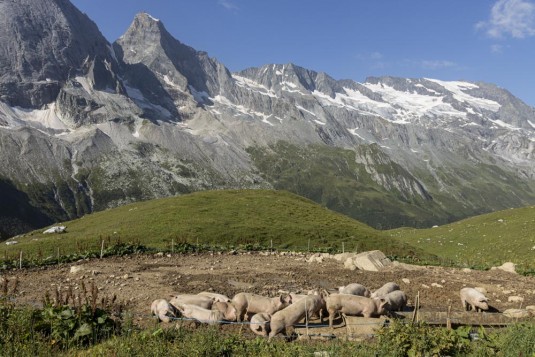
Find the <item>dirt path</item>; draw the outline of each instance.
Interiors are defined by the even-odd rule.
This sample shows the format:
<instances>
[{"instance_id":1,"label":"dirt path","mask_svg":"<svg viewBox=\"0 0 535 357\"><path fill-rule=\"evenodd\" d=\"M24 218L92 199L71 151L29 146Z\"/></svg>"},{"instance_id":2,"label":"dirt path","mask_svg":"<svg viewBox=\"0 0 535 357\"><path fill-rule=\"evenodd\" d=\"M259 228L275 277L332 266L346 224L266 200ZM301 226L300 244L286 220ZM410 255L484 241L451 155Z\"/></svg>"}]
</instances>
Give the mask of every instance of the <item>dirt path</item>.
<instances>
[{"instance_id":1,"label":"dirt path","mask_svg":"<svg viewBox=\"0 0 535 357\"><path fill-rule=\"evenodd\" d=\"M501 271L476 271L466 272L457 269L437 267L412 267L408 270L401 267L393 267L381 272L352 271L344 269L343 263L328 258L321 263L308 263L304 255L291 256L267 255L256 253L236 254L224 253L218 254L184 255L165 256L161 255L139 255L109 258L101 260L96 259L59 266L12 271L7 274L8 278L16 276L20 279L19 292L15 302L39 306L47 290L54 296L55 288L80 290L82 281L88 286L94 281L102 296L116 294L119 300L128 302L139 324L145 325L151 322L149 314L151 300L158 298L167 298L174 293L195 293L203 291L214 291L231 297L241 291L253 292L264 295L276 295L280 290L298 292L321 287L330 289L356 281L374 290L389 281L397 282L409 297L409 306L419 290L422 309L430 311L446 311L449 298L453 302L453 311L462 311L458 293L463 286L480 286L487 289L491 305L501 311L510 308L518 308L520 303L508 302L508 297L515 295L525 298L521 306L535 305L535 279ZM71 266L79 266L81 270L75 273L71 272Z\"/></svg>"}]
</instances>

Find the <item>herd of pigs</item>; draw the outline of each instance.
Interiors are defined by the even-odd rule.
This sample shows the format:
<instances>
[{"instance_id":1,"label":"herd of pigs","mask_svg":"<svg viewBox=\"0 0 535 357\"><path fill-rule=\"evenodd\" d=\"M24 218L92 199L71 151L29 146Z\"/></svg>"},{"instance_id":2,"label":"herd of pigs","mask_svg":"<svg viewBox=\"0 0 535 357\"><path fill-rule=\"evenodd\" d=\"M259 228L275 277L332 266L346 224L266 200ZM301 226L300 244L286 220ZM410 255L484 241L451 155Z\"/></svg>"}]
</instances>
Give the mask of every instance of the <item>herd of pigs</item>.
<instances>
[{"instance_id":1,"label":"herd of pigs","mask_svg":"<svg viewBox=\"0 0 535 357\"><path fill-rule=\"evenodd\" d=\"M180 317L210 324L218 324L235 321L240 322L247 320L251 330L258 335L271 338L280 333L286 334L286 328L295 325L304 319L312 317L319 317L323 322L323 314L327 313L329 317L329 325L332 329L335 315L339 314L351 316L376 317L395 311L402 311L407 304L407 296L396 283L390 281L377 290L372 292L363 285L355 283L340 287L337 293L329 293L325 290L320 291L312 290L305 294L290 293L271 298L255 294L242 292L237 294L231 299L225 295L209 292L202 292L198 294L189 294L173 295L170 301L159 299L153 301L151 307L151 313L163 322L169 322ZM473 288L462 288L459 293L464 310L480 311L489 309L487 298L479 291Z\"/></svg>"}]
</instances>

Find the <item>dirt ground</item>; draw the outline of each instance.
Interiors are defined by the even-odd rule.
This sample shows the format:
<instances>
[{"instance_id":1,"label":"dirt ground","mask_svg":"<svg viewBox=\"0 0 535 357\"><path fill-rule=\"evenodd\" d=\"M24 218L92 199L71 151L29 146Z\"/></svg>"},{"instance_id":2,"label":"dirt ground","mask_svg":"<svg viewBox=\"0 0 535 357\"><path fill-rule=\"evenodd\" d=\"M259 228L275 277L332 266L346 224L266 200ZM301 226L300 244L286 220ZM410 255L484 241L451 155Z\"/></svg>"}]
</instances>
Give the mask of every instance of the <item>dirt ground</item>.
<instances>
[{"instance_id":1,"label":"dirt ground","mask_svg":"<svg viewBox=\"0 0 535 357\"><path fill-rule=\"evenodd\" d=\"M277 295L279 291L300 292L318 288L331 289L357 281L373 290L390 281L397 282L409 297L409 305L413 304L414 298L419 291L422 311L446 311L450 299L453 311L462 311L459 295L460 288L480 286L487 289L491 306L501 311L522 306L535 305L535 277L526 277L498 270L466 272L458 269L437 267L395 266L380 272L354 271L344 269L343 263L332 259L326 259L321 263L308 263L304 254L290 256L266 253L233 253L177 255L136 255L103 259L95 259L57 266L10 271L6 275L10 279L16 276L20 281L18 294L15 299L17 304L40 305L47 290L53 297L57 288L64 290L71 288L80 292L82 280L89 287L93 281L100 290L100 296L117 295L118 300L127 302L136 322L142 327L155 322L150 316L150 303L159 297L169 299L172 293L197 293L203 291L213 291L231 297L242 291L271 296ZM524 302L508 302L509 296L523 296ZM73 266L80 267L78 272L70 271Z\"/></svg>"}]
</instances>

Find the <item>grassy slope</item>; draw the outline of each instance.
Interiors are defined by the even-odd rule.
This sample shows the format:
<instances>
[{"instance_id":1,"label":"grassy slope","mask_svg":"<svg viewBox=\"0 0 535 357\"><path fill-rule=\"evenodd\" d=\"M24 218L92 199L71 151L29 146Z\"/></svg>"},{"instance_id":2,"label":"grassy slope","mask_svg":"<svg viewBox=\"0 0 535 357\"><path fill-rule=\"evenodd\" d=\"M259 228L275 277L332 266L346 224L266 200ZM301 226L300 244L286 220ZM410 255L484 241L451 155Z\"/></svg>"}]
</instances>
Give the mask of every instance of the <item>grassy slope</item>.
<instances>
[{"instance_id":1,"label":"grassy slope","mask_svg":"<svg viewBox=\"0 0 535 357\"><path fill-rule=\"evenodd\" d=\"M341 250L344 241L346 251L379 249L388 254L400 256L413 256L421 253L406 245L381 236L378 231L348 217L329 210L309 200L284 191L260 190L224 190L199 192L182 196L135 203L117 208L88 215L76 220L64 223L69 233L49 235L41 234L42 230L33 232L22 238L17 238L19 244L5 247L11 255L22 250L28 255L41 254L45 256L56 254L57 248L63 254L91 248L98 249L101 239L111 237L112 243L116 240L138 242L147 246L161 248L170 248L170 241L211 244L259 244L269 246L272 239L274 248L307 250L309 239L311 249L332 247Z\"/></svg>"},{"instance_id":2,"label":"grassy slope","mask_svg":"<svg viewBox=\"0 0 535 357\"><path fill-rule=\"evenodd\" d=\"M319 203L335 211L343 213L369 225L381 229L403 226L429 226L438 220L447 221L449 217L433 200L426 201L414 196L409 203L396 188L386 189L375 182L367 171L364 165L356 162L355 151L318 145L300 147L281 141L267 149L263 147L250 147L248 151L253 161L265 179L277 189L290 191ZM404 180L406 173L401 167L387 160L387 164L374 166L380 174ZM362 156L369 157L380 157L376 160L382 161L384 154L380 154L375 146L362 145L359 149Z\"/></svg>"},{"instance_id":3,"label":"grassy slope","mask_svg":"<svg viewBox=\"0 0 535 357\"><path fill-rule=\"evenodd\" d=\"M385 234L420 248L429 253L469 266L491 267L510 261L519 265L520 270L535 270L535 206L522 208L505 210L470 218L450 224L430 229L410 229L406 228L386 231Z\"/></svg>"}]
</instances>

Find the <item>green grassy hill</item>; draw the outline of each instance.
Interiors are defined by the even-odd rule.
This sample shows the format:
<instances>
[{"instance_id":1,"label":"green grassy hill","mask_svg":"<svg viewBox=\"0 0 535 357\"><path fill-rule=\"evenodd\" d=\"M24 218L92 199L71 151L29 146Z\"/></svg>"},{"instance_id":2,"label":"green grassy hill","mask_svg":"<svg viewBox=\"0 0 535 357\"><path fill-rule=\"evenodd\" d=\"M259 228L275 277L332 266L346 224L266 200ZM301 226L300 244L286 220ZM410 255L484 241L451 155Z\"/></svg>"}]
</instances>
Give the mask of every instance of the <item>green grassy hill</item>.
<instances>
[{"instance_id":1,"label":"green grassy hill","mask_svg":"<svg viewBox=\"0 0 535 357\"><path fill-rule=\"evenodd\" d=\"M420 256L422 252L407 245L382 236L379 231L346 216L329 210L307 199L284 191L262 190L223 190L201 192L175 197L136 203L88 215L76 220L62 223L67 227L67 234L42 234L43 229L17 238L18 244L6 246L4 254L12 256L22 250L26 256L38 255L43 256L55 255L58 249L63 254L75 253L89 249L98 249L102 240L107 244L118 242L134 242L161 249L170 249L171 243L214 244L223 246L245 244L258 244L267 247L272 243L274 248L307 250L328 249L341 252L343 241L345 251L381 249L386 255L407 256Z\"/></svg>"},{"instance_id":2,"label":"green grassy hill","mask_svg":"<svg viewBox=\"0 0 535 357\"><path fill-rule=\"evenodd\" d=\"M510 260L518 265L517 270L535 272L535 206L522 208L505 210L470 218L450 224L429 229L407 229L407 228L385 231L385 235L395 238L414 246L420 248L429 253L465 266L481 267L486 268L499 265Z\"/></svg>"}]
</instances>

